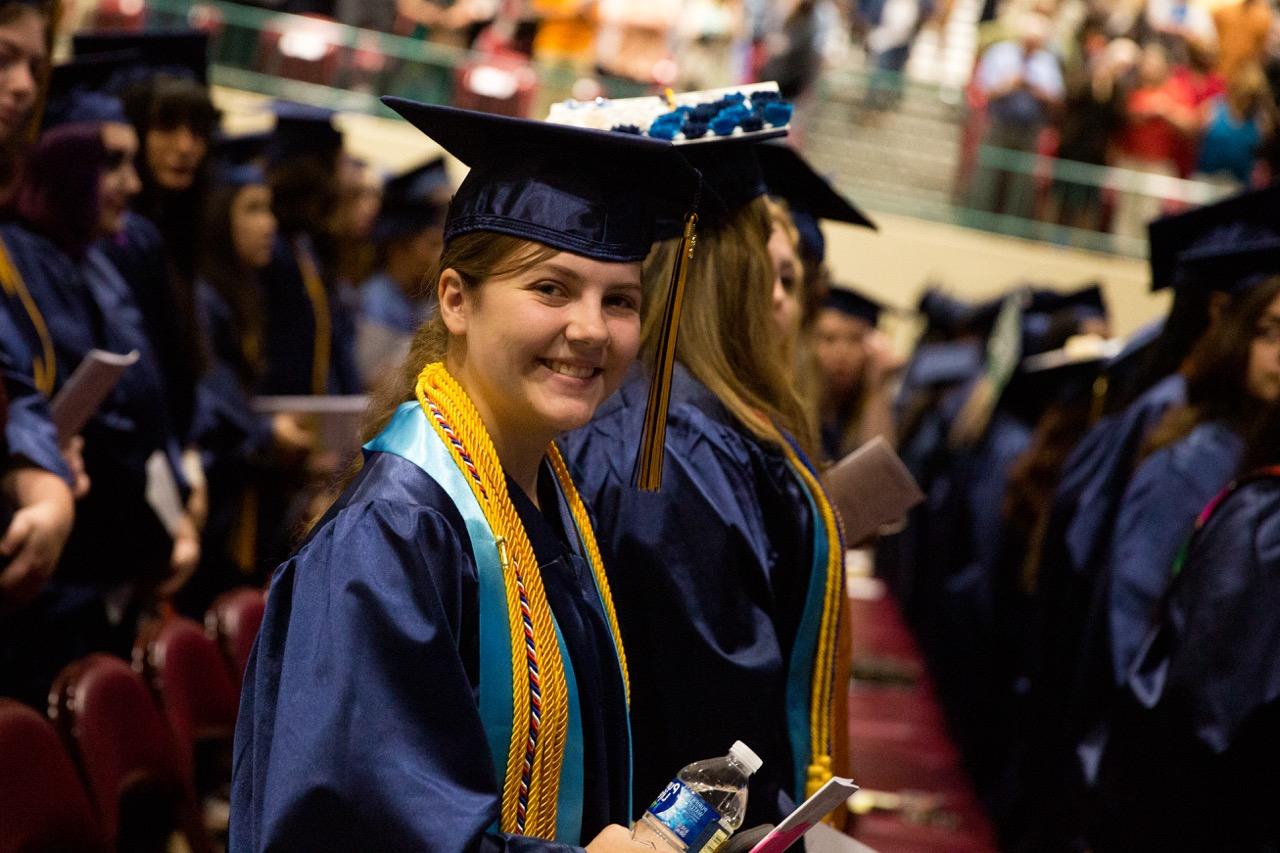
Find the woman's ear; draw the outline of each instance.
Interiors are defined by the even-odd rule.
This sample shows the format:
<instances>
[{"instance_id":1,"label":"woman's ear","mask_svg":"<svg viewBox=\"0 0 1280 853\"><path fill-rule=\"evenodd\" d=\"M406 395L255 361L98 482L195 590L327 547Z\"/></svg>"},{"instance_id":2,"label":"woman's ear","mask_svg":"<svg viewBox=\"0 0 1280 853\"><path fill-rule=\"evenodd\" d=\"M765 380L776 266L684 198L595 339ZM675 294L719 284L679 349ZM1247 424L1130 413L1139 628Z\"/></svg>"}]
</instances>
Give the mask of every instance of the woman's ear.
<instances>
[{"instance_id":1,"label":"woman's ear","mask_svg":"<svg viewBox=\"0 0 1280 853\"><path fill-rule=\"evenodd\" d=\"M440 315L450 335L455 336L465 335L467 327L469 301L466 295L464 282L459 274L452 268L447 268L440 274L438 286L438 302Z\"/></svg>"}]
</instances>

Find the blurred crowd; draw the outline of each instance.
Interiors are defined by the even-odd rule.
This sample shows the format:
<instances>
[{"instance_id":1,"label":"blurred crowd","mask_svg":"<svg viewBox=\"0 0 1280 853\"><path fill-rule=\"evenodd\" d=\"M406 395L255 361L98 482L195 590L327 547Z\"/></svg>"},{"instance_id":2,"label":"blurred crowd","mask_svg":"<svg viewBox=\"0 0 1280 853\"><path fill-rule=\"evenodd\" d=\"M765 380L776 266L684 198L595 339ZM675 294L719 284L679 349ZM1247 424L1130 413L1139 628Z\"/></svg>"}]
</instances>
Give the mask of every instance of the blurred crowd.
<instances>
[{"instance_id":1,"label":"blurred crowd","mask_svg":"<svg viewBox=\"0 0 1280 853\"><path fill-rule=\"evenodd\" d=\"M981 49L971 90L973 104L982 111L981 144L1013 151L1054 156L1079 163L1114 166L1136 174L1117 181L1112 196L1104 196L1097 178L1079 177L1059 169L1049 193L1035 193L1029 168L1015 163L1008 174L978 168L969 193L974 207L1140 238L1147 220L1175 209L1166 185L1140 176L1189 179L1214 184L1224 193L1267 183L1275 168L1276 79L1280 73L1280 29L1270 0L1233 0L1215 5L1167 0L1132 3L1082 2L1011 2L980 29Z\"/></svg>"}]
</instances>

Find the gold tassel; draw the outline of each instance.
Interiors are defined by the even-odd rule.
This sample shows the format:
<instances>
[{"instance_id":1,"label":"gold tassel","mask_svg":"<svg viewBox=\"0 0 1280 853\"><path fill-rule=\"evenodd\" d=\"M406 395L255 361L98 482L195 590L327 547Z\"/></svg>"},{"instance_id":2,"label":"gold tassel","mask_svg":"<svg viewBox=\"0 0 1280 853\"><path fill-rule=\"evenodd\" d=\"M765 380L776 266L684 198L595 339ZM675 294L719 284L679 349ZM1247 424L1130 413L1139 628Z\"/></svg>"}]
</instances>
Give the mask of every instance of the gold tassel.
<instances>
[{"instance_id":1,"label":"gold tassel","mask_svg":"<svg viewBox=\"0 0 1280 853\"><path fill-rule=\"evenodd\" d=\"M640 444L633 476L633 486L643 491L656 492L661 486L666 424L676 352L677 337L689 264L693 257L696 245L698 215L690 212L685 218L684 229L672 274L671 284L655 353L654 369L640 439Z\"/></svg>"}]
</instances>

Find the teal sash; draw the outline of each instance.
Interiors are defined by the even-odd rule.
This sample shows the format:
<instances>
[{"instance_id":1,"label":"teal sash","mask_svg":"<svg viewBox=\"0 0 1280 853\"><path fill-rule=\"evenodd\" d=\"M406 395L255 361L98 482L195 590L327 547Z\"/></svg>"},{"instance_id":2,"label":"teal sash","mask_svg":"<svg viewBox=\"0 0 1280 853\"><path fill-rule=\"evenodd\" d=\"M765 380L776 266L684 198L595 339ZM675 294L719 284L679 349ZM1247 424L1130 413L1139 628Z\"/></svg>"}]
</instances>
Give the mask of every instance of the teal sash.
<instances>
[{"instance_id":1,"label":"teal sash","mask_svg":"<svg viewBox=\"0 0 1280 853\"><path fill-rule=\"evenodd\" d=\"M805 799L809 764L812 760L811 732L812 681L826 594L827 566L831 547L843 548L842 542L830 543L826 536L817 502L798 472L796 478L804 492L813 524L813 557L804 608L792 651L786 686L787 727L792 752L795 786L793 797L798 804ZM792 444L802 463L806 465L804 454Z\"/></svg>"},{"instance_id":2,"label":"teal sash","mask_svg":"<svg viewBox=\"0 0 1280 853\"><path fill-rule=\"evenodd\" d=\"M475 496L449 452L425 418L418 401L404 402L381 433L364 446L366 451L389 453L407 459L429 475L452 499L467 528L479 578L479 711L493 760L496 781L501 791L513 728L513 695L510 633L505 585L496 540ZM583 794L584 752L578 691L572 661L557 624L554 629L564 666L569 705L568 728L558 796L557 841L572 844L580 843Z\"/></svg>"}]
</instances>

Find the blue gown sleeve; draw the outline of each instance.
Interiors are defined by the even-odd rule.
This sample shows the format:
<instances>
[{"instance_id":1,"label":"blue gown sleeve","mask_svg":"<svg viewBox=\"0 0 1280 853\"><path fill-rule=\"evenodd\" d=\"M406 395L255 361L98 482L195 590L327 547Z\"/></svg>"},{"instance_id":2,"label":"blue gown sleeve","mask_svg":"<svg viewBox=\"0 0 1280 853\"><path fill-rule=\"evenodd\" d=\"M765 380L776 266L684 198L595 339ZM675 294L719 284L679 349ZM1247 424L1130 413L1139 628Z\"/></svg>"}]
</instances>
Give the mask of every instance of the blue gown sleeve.
<instances>
[{"instance_id":1,"label":"blue gown sleeve","mask_svg":"<svg viewBox=\"0 0 1280 853\"><path fill-rule=\"evenodd\" d=\"M380 500L348 505L327 522L273 580L265 619L246 674L236 735L230 849L240 851L380 850L385 851L568 851L576 848L489 832L499 812L498 789L465 658L478 630L474 595L462 578L474 569L468 549L438 511L404 502Z\"/></svg>"},{"instance_id":2,"label":"blue gown sleeve","mask_svg":"<svg viewBox=\"0 0 1280 853\"><path fill-rule=\"evenodd\" d=\"M7 418L4 425L4 443L7 447L8 463L31 464L58 475L71 484L71 474L62 457L58 446L56 429L52 423L47 401L34 385L31 358L4 305L0 302L0 369L8 402Z\"/></svg>"}]
</instances>

